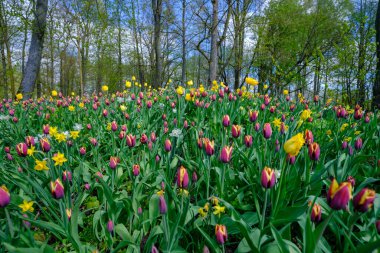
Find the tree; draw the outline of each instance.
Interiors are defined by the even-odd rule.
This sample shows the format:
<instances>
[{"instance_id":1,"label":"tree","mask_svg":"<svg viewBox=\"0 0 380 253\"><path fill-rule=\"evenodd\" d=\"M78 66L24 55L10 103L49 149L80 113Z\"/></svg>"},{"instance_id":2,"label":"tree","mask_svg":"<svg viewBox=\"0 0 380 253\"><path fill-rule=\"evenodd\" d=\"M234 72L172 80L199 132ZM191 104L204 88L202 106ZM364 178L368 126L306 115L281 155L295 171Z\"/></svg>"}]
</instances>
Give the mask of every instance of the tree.
<instances>
[{"instance_id":1,"label":"tree","mask_svg":"<svg viewBox=\"0 0 380 253\"><path fill-rule=\"evenodd\" d=\"M375 82L373 86L373 91L372 108L376 108L380 109L380 0L378 3L375 23L376 35L376 50L377 60L376 75Z\"/></svg>"},{"instance_id":2,"label":"tree","mask_svg":"<svg viewBox=\"0 0 380 253\"><path fill-rule=\"evenodd\" d=\"M161 48L161 28L162 6L162 0L152 0L152 6L154 21L154 32L153 43L154 53L155 65L153 79L153 87L157 88L161 86L162 80L162 69Z\"/></svg>"},{"instance_id":3,"label":"tree","mask_svg":"<svg viewBox=\"0 0 380 253\"><path fill-rule=\"evenodd\" d=\"M25 67L25 73L22 80L20 88L25 99L29 99L32 95L39 71L40 67L42 54L44 37L46 24L46 18L48 6L48 0L37 0L35 10L35 19L33 24L31 44L30 45L28 59L27 63Z\"/></svg>"}]
</instances>

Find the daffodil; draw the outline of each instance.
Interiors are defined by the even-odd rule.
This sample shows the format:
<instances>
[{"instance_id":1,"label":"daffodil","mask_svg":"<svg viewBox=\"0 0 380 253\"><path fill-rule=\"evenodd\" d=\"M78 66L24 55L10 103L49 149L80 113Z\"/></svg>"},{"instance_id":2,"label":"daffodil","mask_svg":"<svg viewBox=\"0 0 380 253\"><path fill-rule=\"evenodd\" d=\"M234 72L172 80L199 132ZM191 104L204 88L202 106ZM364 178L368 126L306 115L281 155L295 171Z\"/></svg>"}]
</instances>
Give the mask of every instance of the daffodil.
<instances>
[{"instance_id":1,"label":"daffodil","mask_svg":"<svg viewBox=\"0 0 380 253\"><path fill-rule=\"evenodd\" d=\"M34 168L35 170L40 171L45 170L49 170L49 168L47 166L47 161L45 160L39 161L41 160L35 160L36 164Z\"/></svg>"},{"instance_id":2,"label":"daffodil","mask_svg":"<svg viewBox=\"0 0 380 253\"><path fill-rule=\"evenodd\" d=\"M22 204L21 204L18 206L22 209L22 213L23 211L24 213L29 211L32 212L34 211L34 208L32 207L33 205L33 201L28 202L28 201L24 199Z\"/></svg>"},{"instance_id":3,"label":"daffodil","mask_svg":"<svg viewBox=\"0 0 380 253\"><path fill-rule=\"evenodd\" d=\"M343 123L340 129L341 133L342 132L348 127L348 123L344 123L344 125Z\"/></svg>"},{"instance_id":4,"label":"daffodil","mask_svg":"<svg viewBox=\"0 0 380 253\"><path fill-rule=\"evenodd\" d=\"M245 80L246 83L252 86L254 86L258 85L259 82L255 79L250 77L246 77Z\"/></svg>"},{"instance_id":5,"label":"daffodil","mask_svg":"<svg viewBox=\"0 0 380 253\"><path fill-rule=\"evenodd\" d=\"M57 131L57 127L50 127L49 130L49 135L51 136L55 136L53 135L57 134L58 130Z\"/></svg>"},{"instance_id":6,"label":"daffodil","mask_svg":"<svg viewBox=\"0 0 380 253\"><path fill-rule=\"evenodd\" d=\"M283 90L283 94L286 95L290 94L289 93L289 91L287 90Z\"/></svg>"},{"instance_id":7,"label":"daffodil","mask_svg":"<svg viewBox=\"0 0 380 253\"><path fill-rule=\"evenodd\" d=\"M225 212L225 207L224 207L217 205L213 207L214 209L213 214L215 215L219 215Z\"/></svg>"},{"instance_id":8,"label":"daffodil","mask_svg":"<svg viewBox=\"0 0 380 253\"><path fill-rule=\"evenodd\" d=\"M308 117L309 119L312 113L311 110L307 109L308 110L305 110L301 113L300 118L300 119L304 121L308 119Z\"/></svg>"},{"instance_id":9,"label":"daffodil","mask_svg":"<svg viewBox=\"0 0 380 253\"><path fill-rule=\"evenodd\" d=\"M84 107L84 103L82 102L80 102L79 105L80 108L83 108Z\"/></svg>"},{"instance_id":10,"label":"daffodil","mask_svg":"<svg viewBox=\"0 0 380 253\"><path fill-rule=\"evenodd\" d=\"M56 133L58 134L54 134L56 135L54 136L56 140L60 143L64 141L66 141L66 135L63 133Z\"/></svg>"},{"instance_id":11,"label":"daffodil","mask_svg":"<svg viewBox=\"0 0 380 253\"><path fill-rule=\"evenodd\" d=\"M58 94L56 90L53 90L51 93L52 97L56 97Z\"/></svg>"},{"instance_id":12,"label":"daffodil","mask_svg":"<svg viewBox=\"0 0 380 253\"><path fill-rule=\"evenodd\" d=\"M29 156L33 156L33 155L35 151L35 146L32 145L29 149L28 147L27 153Z\"/></svg>"},{"instance_id":13,"label":"daffodil","mask_svg":"<svg viewBox=\"0 0 380 253\"><path fill-rule=\"evenodd\" d=\"M362 132L360 131L355 131L354 134L356 135L358 135Z\"/></svg>"},{"instance_id":14,"label":"daffodil","mask_svg":"<svg viewBox=\"0 0 380 253\"><path fill-rule=\"evenodd\" d=\"M79 136L80 131L70 131L70 137L74 139L78 138Z\"/></svg>"},{"instance_id":15,"label":"daffodil","mask_svg":"<svg viewBox=\"0 0 380 253\"><path fill-rule=\"evenodd\" d=\"M18 100L22 100L23 99L23 95L20 93L19 92L16 96L17 101Z\"/></svg>"},{"instance_id":16,"label":"daffodil","mask_svg":"<svg viewBox=\"0 0 380 253\"><path fill-rule=\"evenodd\" d=\"M102 88L103 93L104 92L108 91L108 86L107 85L103 85Z\"/></svg>"},{"instance_id":17,"label":"daffodil","mask_svg":"<svg viewBox=\"0 0 380 253\"><path fill-rule=\"evenodd\" d=\"M176 93L179 95L183 95L185 91L185 90L182 86L178 86L176 90Z\"/></svg>"},{"instance_id":18,"label":"daffodil","mask_svg":"<svg viewBox=\"0 0 380 253\"><path fill-rule=\"evenodd\" d=\"M281 126L281 120L279 118L275 118L272 122L274 126L278 128L279 130Z\"/></svg>"},{"instance_id":19,"label":"daffodil","mask_svg":"<svg viewBox=\"0 0 380 253\"><path fill-rule=\"evenodd\" d=\"M68 107L69 111L73 112L74 110L75 112L75 107L71 105Z\"/></svg>"},{"instance_id":20,"label":"daffodil","mask_svg":"<svg viewBox=\"0 0 380 253\"><path fill-rule=\"evenodd\" d=\"M58 152L52 159L55 161L55 165L54 163L55 166L59 165L57 166L62 166L64 162L68 161L67 160L64 155L64 154Z\"/></svg>"}]
</instances>

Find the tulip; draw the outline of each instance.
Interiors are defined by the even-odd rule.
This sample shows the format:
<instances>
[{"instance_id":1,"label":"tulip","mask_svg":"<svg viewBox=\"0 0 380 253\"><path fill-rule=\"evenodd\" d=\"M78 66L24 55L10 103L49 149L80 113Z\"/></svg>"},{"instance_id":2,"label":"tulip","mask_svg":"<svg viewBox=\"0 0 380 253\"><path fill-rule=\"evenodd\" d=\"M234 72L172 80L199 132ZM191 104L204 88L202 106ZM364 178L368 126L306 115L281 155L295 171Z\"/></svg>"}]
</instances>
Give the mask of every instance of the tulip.
<instances>
[{"instance_id":1,"label":"tulip","mask_svg":"<svg viewBox=\"0 0 380 253\"><path fill-rule=\"evenodd\" d=\"M0 207L4 207L8 205L10 202L10 194L8 190L5 185L2 185L0 188Z\"/></svg>"},{"instance_id":2,"label":"tulip","mask_svg":"<svg viewBox=\"0 0 380 253\"><path fill-rule=\"evenodd\" d=\"M126 137L126 142L129 147L134 147L136 144L136 137L130 134L129 133Z\"/></svg>"},{"instance_id":3,"label":"tulip","mask_svg":"<svg viewBox=\"0 0 380 253\"><path fill-rule=\"evenodd\" d=\"M63 198L64 194L64 187L61 182L60 179L56 179L55 181L50 183L51 191L52 194L54 198L59 199Z\"/></svg>"},{"instance_id":4,"label":"tulip","mask_svg":"<svg viewBox=\"0 0 380 253\"><path fill-rule=\"evenodd\" d=\"M66 182L68 180L70 183L72 180L72 173L69 171L64 171L62 177L63 181Z\"/></svg>"},{"instance_id":5,"label":"tulip","mask_svg":"<svg viewBox=\"0 0 380 253\"><path fill-rule=\"evenodd\" d=\"M296 157L297 156L293 156L289 154L288 153L286 159L289 164L292 165L295 163Z\"/></svg>"},{"instance_id":6,"label":"tulip","mask_svg":"<svg viewBox=\"0 0 380 253\"><path fill-rule=\"evenodd\" d=\"M138 176L140 172L140 166L138 164L134 164L132 169L134 176Z\"/></svg>"},{"instance_id":7,"label":"tulip","mask_svg":"<svg viewBox=\"0 0 380 253\"><path fill-rule=\"evenodd\" d=\"M153 245L150 252L153 253L159 253L159 251L156 247L156 246Z\"/></svg>"},{"instance_id":8,"label":"tulip","mask_svg":"<svg viewBox=\"0 0 380 253\"><path fill-rule=\"evenodd\" d=\"M286 130L286 126L284 122L281 122L280 129L280 133L283 134L284 134Z\"/></svg>"},{"instance_id":9,"label":"tulip","mask_svg":"<svg viewBox=\"0 0 380 253\"><path fill-rule=\"evenodd\" d=\"M66 212L66 213L68 220L70 220L72 215L72 209L70 208L69 210L67 207Z\"/></svg>"},{"instance_id":10,"label":"tulip","mask_svg":"<svg viewBox=\"0 0 380 253\"><path fill-rule=\"evenodd\" d=\"M114 224L112 220L109 220L107 223L107 230L112 234L114 230Z\"/></svg>"},{"instance_id":11,"label":"tulip","mask_svg":"<svg viewBox=\"0 0 380 253\"><path fill-rule=\"evenodd\" d=\"M305 142L304 138L302 133L298 133L298 134L294 136L285 142L284 147L284 149L286 153L291 155L292 156L297 156L302 147Z\"/></svg>"},{"instance_id":12,"label":"tulip","mask_svg":"<svg viewBox=\"0 0 380 253\"><path fill-rule=\"evenodd\" d=\"M263 135L265 139L269 139L271 137L272 133L272 129L270 123L265 123L263 129Z\"/></svg>"},{"instance_id":13,"label":"tulip","mask_svg":"<svg viewBox=\"0 0 380 253\"><path fill-rule=\"evenodd\" d=\"M168 139L166 139L164 145L165 150L166 152L170 152L172 148L171 141Z\"/></svg>"},{"instance_id":14,"label":"tulip","mask_svg":"<svg viewBox=\"0 0 380 253\"><path fill-rule=\"evenodd\" d=\"M260 124L258 123L256 123L254 128L256 132L259 132L260 130Z\"/></svg>"},{"instance_id":15,"label":"tulip","mask_svg":"<svg viewBox=\"0 0 380 253\"><path fill-rule=\"evenodd\" d=\"M227 240L228 238L226 226L217 224L216 223L215 230L216 239L219 244L224 244Z\"/></svg>"},{"instance_id":16,"label":"tulip","mask_svg":"<svg viewBox=\"0 0 380 253\"><path fill-rule=\"evenodd\" d=\"M228 127L230 124L230 119L229 115L224 115L223 118L222 123L224 127Z\"/></svg>"},{"instance_id":17,"label":"tulip","mask_svg":"<svg viewBox=\"0 0 380 253\"><path fill-rule=\"evenodd\" d=\"M146 134L145 133L141 135L140 141L142 144L146 144L148 140L148 138Z\"/></svg>"},{"instance_id":18,"label":"tulip","mask_svg":"<svg viewBox=\"0 0 380 253\"><path fill-rule=\"evenodd\" d=\"M363 144L363 142L361 138L360 137L356 139L354 146L356 150L360 150L362 148Z\"/></svg>"},{"instance_id":19,"label":"tulip","mask_svg":"<svg viewBox=\"0 0 380 253\"><path fill-rule=\"evenodd\" d=\"M111 130L115 132L118 128L117 122L115 121L114 120L111 124Z\"/></svg>"},{"instance_id":20,"label":"tulip","mask_svg":"<svg viewBox=\"0 0 380 253\"><path fill-rule=\"evenodd\" d=\"M119 162L119 158L117 157L113 157L111 156L110 158L109 165L111 169L115 169L117 166Z\"/></svg>"},{"instance_id":21,"label":"tulip","mask_svg":"<svg viewBox=\"0 0 380 253\"><path fill-rule=\"evenodd\" d=\"M177 178L176 182L178 187L181 188L187 188L189 183L189 176L187 170L182 165L177 171Z\"/></svg>"},{"instance_id":22,"label":"tulip","mask_svg":"<svg viewBox=\"0 0 380 253\"><path fill-rule=\"evenodd\" d=\"M231 129L232 136L235 138L238 138L240 136L241 132L241 126L237 125L233 125Z\"/></svg>"},{"instance_id":23,"label":"tulip","mask_svg":"<svg viewBox=\"0 0 380 253\"><path fill-rule=\"evenodd\" d=\"M275 171L268 167L264 167L261 174L261 184L264 188L268 189L273 187L276 181Z\"/></svg>"},{"instance_id":24,"label":"tulip","mask_svg":"<svg viewBox=\"0 0 380 253\"><path fill-rule=\"evenodd\" d=\"M369 123L370 121L370 117L367 115L365 118L365 123Z\"/></svg>"},{"instance_id":25,"label":"tulip","mask_svg":"<svg viewBox=\"0 0 380 253\"><path fill-rule=\"evenodd\" d=\"M253 143L253 139L251 135L246 135L244 138L244 142L247 148L251 147Z\"/></svg>"},{"instance_id":26,"label":"tulip","mask_svg":"<svg viewBox=\"0 0 380 253\"><path fill-rule=\"evenodd\" d=\"M157 140L155 132L152 132L150 135L150 139L153 143L156 142L156 138Z\"/></svg>"},{"instance_id":27,"label":"tulip","mask_svg":"<svg viewBox=\"0 0 380 253\"><path fill-rule=\"evenodd\" d=\"M208 138L204 138L203 141L205 148L206 154L210 156L212 156L213 155L215 151L214 146L214 141L210 141Z\"/></svg>"},{"instance_id":28,"label":"tulip","mask_svg":"<svg viewBox=\"0 0 380 253\"><path fill-rule=\"evenodd\" d=\"M348 144L347 141L343 141L342 144L342 148L343 150L347 148Z\"/></svg>"},{"instance_id":29,"label":"tulip","mask_svg":"<svg viewBox=\"0 0 380 253\"><path fill-rule=\"evenodd\" d=\"M374 190L371 190L367 188L363 188L353 199L354 209L360 212L365 212L372 207L375 199L376 193Z\"/></svg>"},{"instance_id":30,"label":"tulip","mask_svg":"<svg viewBox=\"0 0 380 253\"><path fill-rule=\"evenodd\" d=\"M232 154L233 147L232 146L228 147L230 146L224 146L221 151L220 158L220 159L223 163L227 163L230 162Z\"/></svg>"},{"instance_id":31,"label":"tulip","mask_svg":"<svg viewBox=\"0 0 380 253\"><path fill-rule=\"evenodd\" d=\"M6 153L10 153L10 147L6 146L8 147L4 147L5 154Z\"/></svg>"},{"instance_id":32,"label":"tulip","mask_svg":"<svg viewBox=\"0 0 380 253\"><path fill-rule=\"evenodd\" d=\"M306 145L308 145L314 142L314 140L312 132L310 130L306 130L305 132L305 136L304 137Z\"/></svg>"},{"instance_id":33,"label":"tulip","mask_svg":"<svg viewBox=\"0 0 380 253\"><path fill-rule=\"evenodd\" d=\"M350 146L348 147L349 151L349 155L352 156L354 151L352 146Z\"/></svg>"},{"instance_id":34,"label":"tulip","mask_svg":"<svg viewBox=\"0 0 380 253\"><path fill-rule=\"evenodd\" d=\"M167 212L167 206L165 198L161 195L159 197L159 206L160 214L166 214Z\"/></svg>"},{"instance_id":35,"label":"tulip","mask_svg":"<svg viewBox=\"0 0 380 253\"><path fill-rule=\"evenodd\" d=\"M31 224L29 221L23 220L23 224L26 228L30 228ZM28 218L28 215L27 214L23 214L24 219L25 218Z\"/></svg>"},{"instance_id":36,"label":"tulip","mask_svg":"<svg viewBox=\"0 0 380 253\"><path fill-rule=\"evenodd\" d=\"M34 137L32 136L27 136L25 139L25 143L26 143L28 147L35 146L35 144Z\"/></svg>"},{"instance_id":37,"label":"tulip","mask_svg":"<svg viewBox=\"0 0 380 253\"><path fill-rule=\"evenodd\" d=\"M256 111L249 111L249 119L251 122L255 122L257 120L259 112L255 110Z\"/></svg>"},{"instance_id":38,"label":"tulip","mask_svg":"<svg viewBox=\"0 0 380 253\"><path fill-rule=\"evenodd\" d=\"M312 209L311 214L311 221L315 223L319 223L321 220L322 214L322 210L320 205L315 203Z\"/></svg>"},{"instance_id":39,"label":"tulip","mask_svg":"<svg viewBox=\"0 0 380 253\"><path fill-rule=\"evenodd\" d=\"M344 182L340 184L335 180L335 179L334 177L330 186L327 196L327 201L331 208L335 210L347 209L346 208L348 203L351 198L352 200L352 186L350 182Z\"/></svg>"},{"instance_id":40,"label":"tulip","mask_svg":"<svg viewBox=\"0 0 380 253\"><path fill-rule=\"evenodd\" d=\"M195 170L192 174L192 180L193 182L197 182L198 181L198 177L196 172Z\"/></svg>"},{"instance_id":41,"label":"tulip","mask_svg":"<svg viewBox=\"0 0 380 253\"><path fill-rule=\"evenodd\" d=\"M28 149L27 144L23 143L19 143L18 145L17 143L16 150L19 156L23 157L27 156L27 151Z\"/></svg>"},{"instance_id":42,"label":"tulip","mask_svg":"<svg viewBox=\"0 0 380 253\"><path fill-rule=\"evenodd\" d=\"M318 161L319 160L320 152L320 148L318 143L315 142L309 145L308 153L310 158L310 159L314 161Z\"/></svg>"}]
</instances>

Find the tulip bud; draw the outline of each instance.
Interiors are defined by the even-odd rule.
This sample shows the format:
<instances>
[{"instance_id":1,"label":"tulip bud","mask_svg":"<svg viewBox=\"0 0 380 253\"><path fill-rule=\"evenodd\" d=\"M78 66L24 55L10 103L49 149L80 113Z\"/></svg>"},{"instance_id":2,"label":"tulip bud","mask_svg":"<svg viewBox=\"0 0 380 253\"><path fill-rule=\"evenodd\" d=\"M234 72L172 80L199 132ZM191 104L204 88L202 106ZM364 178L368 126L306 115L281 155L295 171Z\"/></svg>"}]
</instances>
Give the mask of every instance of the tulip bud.
<instances>
[{"instance_id":1,"label":"tulip bud","mask_svg":"<svg viewBox=\"0 0 380 253\"><path fill-rule=\"evenodd\" d=\"M237 125L233 125L231 129L232 137L237 138L240 136L241 132L241 126Z\"/></svg>"},{"instance_id":2,"label":"tulip bud","mask_svg":"<svg viewBox=\"0 0 380 253\"><path fill-rule=\"evenodd\" d=\"M54 198L59 199L63 198L64 194L64 187L61 182L60 179L56 179L55 181L50 183L51 191L52 194Z\"/></svg>"},{"instance_id":3,"label":"tulip bud","mask_svg":"<svg viewBox=\"0 0 380 253\"><path fill-rule=\"evenodd\" d=\"M224 244L227 239L228 239L227 230L225 226L223 225L216 224L215 231L216 239L219 244Z\"/></svg>"},{"instance_id":4,"label":"tulip bud","mask_svg":"<svg viewBox=\"0 0 380 253\"><path fill-rule=\"evenodd\" d=\"M194 171L192 175L192 180L193 182L197 182L198 181L198 177L196 171Z\"/></svg>"},{"instance_id":5,"label":"tulip bud","mask_svg":"<svg viewBox=\"0 0 380 253\"><path fill-rule=\"evenodd\" d=\"M354 146L356 150L360 150L362 148L363 144L363 142L361 138L360 137L356 139Z\"/></svg>"},{"instance_id":6,"label":"tulip bud","mask_svg":"<svg viewBox=\"0 0 380 253\"><path fill-rule=\"evenodd\" d=\"M141 144L146 144L148 140L148 138L146 134L144 134L146 133L142 134L140 140Z\"/></svg>"},{"instance_id":7,"label":"tulip bud","mask_svg":"<svg viewBox=\"0 0 380 253\"><path fill-rule=\"evenodd\" d=\"M67 180L70 182L72 181L72 174L71 172L66 170L66 171L63 172L62 178L65 183Z\"/></svg>"},{"instance_id":8,"label":"tulip bud","mask_svg":"<svg viewBox=\"0 0 380 253\"><path fill-rule=\"evenodd\" d=\"M107 230L112 234L114 230L114 224L112 220L109 220L107 224Z\"/></svg>"},{"instance_id":9,"label":"tulip bud","mask_svg":"<svg viewBox=\"0 0 380 253\"><path fill-rule=\"evenodd\" d=\"M315 223L319 223L321 220L322 214L322 210L320 205L315 203L312 209L311 214L311 221Z\"/></svg>"},{"instance_id":10,"label":"tulip bud","mask_svg":"<svg viewBox=\"0 0 380 253\"><path fill-rule=\"evenodd\" d=\"M251 147L253 143L253 139L251 135L246 135L244 138L244 142L247 148Z\"/></svg>"},{"instance_id":11,"label":"tulip bud","mask_svg":"<svg viewBox=\"0 0 380 253\"><path fill-rule=\"evenodd\" d=\"M10 202L10 194L6 186L4 185L3 184L0 188L0 207L4 207L8 205Z\"/></svg>"},{"instance_id":12,"label":"tulip bud","mask_svg":"<svg viewBox=\"0 0 380 253\"><path fill-rule=\"evenodd\" d=\"M9 153L5 154L7 155L7 159L10 161L14 160L13 159L13 156Z\"/></svg>"},{"instance_id":13,"label":"tulip bud","mask_svg":"<svg viewBox=\"0 0 380 253\"><path fill-rule=\"evenodd\" d=\"M156 142L156 138L157 140L155 132L152 132L150 135L150 139L153 143Z\"/></svg>"},{"instance_id":14,"label":"tulip bud","mask_svg":"<svg viewBox=\"0 0 380 253\"><path fill-rule=\"evenodd\" d=\"M265 139L269 139L271 137L272 133L272 131L270 123L265 123L263 129L263 135Z\"/></svg>"},{"instance_id":15,"label":"tulip bud","mask_svg":"<svg viewBox=\"0 0 380 253\"><path fill-rule=\"evenodd\" d=\"M35 144L34 137L32 136L27 136L25 139L25 143L26 143L28 147L35 146Z\"/></svg>"},{"instance_id":16,"label":"tulip bud","mask_svg":"<svg viewBox=\"0 0 380 253\"><path fill-rule=\"evenodd\" d=\"M138 176L140 172L140 166L138 164L134 164L132 169L134 176Z\"/></svg>"},{"instance_id":17,"label":"tulip bud","mask_svg":"<svg viewBox=\"0 0 380 253\"><path fill-rule=\"evenodd\" d=\"M372 207L375 199L376 193L374 190L371 190L367 188L363 188L353 199L354 209L360 212L365 212Z\"/></svg>"},{"instance_id":18,"label":"tulip bud","mask_svg":"<svg viewBox=\"0 0 380 253\"><path fill-rule=\"evenodd\" d=\"M257 120L259 112L257 111L250 111L249 114L249 119L251 122L255 122Z\"/></svg>"},{"instance_id":19,"label":"tulip bud","mask_svg":"<svg viewBox=\"0 0 380 253\"><path fill-rule=\"evenodd\" d=\"M202 250L202 253L210 253L210 250L209 249L205 244Z\"/></svg>"},{"instance_id":20,"label":"tulip bud","mask_svg":"<svg viewBox=\"0 0 380 253\"><path fill-rule=\"evenodd\" d=\"M310 130L306 130L305 133L304 140L305 138L305 144L308 145L314 142L314 140L312 132Z\"/></svg>"},{"instance_id":21,"label":"tulip bud","mask_svg":"<svg viewBox=\"0 0 380 253\"><path fill-rule=\"evenodd\" d=\"M159 253L159 251L153 244L151 251L151 253Z\"/></svg>"},{"instance_id":22,"label":"tulip bud","mask_svg":"<svg viewBox=\"0 0 380 253\"><path fill-rule=\"evenodd\" d=\"M164 145L165 150L166 152L170 152L172 148L171 141L168 139L166 139Z\"/></svg>"},{"instance_id":23,"label":"tulip bud","mask_svg":"<svg viewBox=\"0 0 380 253\"><path fill-rule=\"evenodd\" d=\"M344 182L340 184L335 180L335 179L334 177L330 186L327 196L327 201L331 208L335 210L347 209L346 208L348 203L351 198L352 200L352 186L350 182Z\"/></svg>"},{"instance_id":24,"label":"tulip bud","mask_svg":"<svg viewBox=\"0 0 380 253\"><path fill-rule=\"evenodd\" d=\"M16 150L19 156L23 157L27 156L27 151L28 149L27 144L23 143L19 143L18 145L17 143Z\"/></svg>"},{"instance_id":25,"label":"tulip bud","mask_svg":"<svg viewBox=\"0 0 380 253\"><path fill-rule=\"evenodd\" d=\"M119 158L117 157L113 157L111 156L110 158L109 165L111 169L115 169L117 166L119 162Z\"/></svg>"},{"instance_id":26,"label":"tulip bud","mask_svg":"<svg viewBox=\"0 0 380 253\"><path fill-rule=\"evenodd\" d=\"M262 170L261 177L261 184L264 188L268 189L273 187L276 181L275 171L268 167L266 167Z\"/></svg>"},{"instance_id":27,"label":"tulip bud","mask_svg":"<svg viewBox=\"0 0 380 253\"><path fill-rule=\"evenodd\" d=\"M205 148L206 154L210 156L212 156L214 153L215 152L214 147L214 141L210 141L208 138L204 138L203 140Z\"/></svg>"},{"instance_id":28,"label":"tulip bud","mask_svg":"<svg viewBox=\"0 0 380 253\"><path fill-rule=\"evenodd\" d=\"M40 145L43 152L49 152L51 148L49 141L47 138L41 138L40 141Z\"/></svg>"},{"instance_id":29,"label":"tulip bud","mask_svg":"<svg viewBox=\"0 0 380 253\"><path fill-rule=\"evenodd\" d=\"M160 214L166 214L167 212L167 206L165 198L163 196L159 196L159 206Z\"/></svg>"},{"instance_id":30,"label":"tulip bud","mask_svg":"<svg viewBox=\"0 0 380 253\"><path fill-rule=\"evenodd\" d=\"M70 221L72 214L72 209L70 208L69 210L67 207L66 212L66 214L69 221Z\"/></svg>"},{"instance_id":31,"label":"tulip bud","mask_svg":"<svg viewBox=\"0 0 380 253\"><path fill-rule=\"evenodd\" d=\"M223 163L227 163L230 162L232 155L232 150L233 150L232 146L228 147L230 146L224 146L221 151L220 158L220 159Z\"/></svg>"},{"instance_id":32,"label":"tulip bud","mask_svg":"<svg viewBox=\"0 0 380 253\"><path fill-rule=\"evenodd\" d=\"M348 150L349 148L349 155L352 156L354 151L352 146L349 146Z\"/></svg>"},{"instance_id":33,"label":"tulip bud","mask_svg":"<svg viewBox=\"0 0 380 253\"><path fill-rule=\"evenodd\" d=\"M50 126L48 125L43 125L43 132L45 135L49 134L50 128Z\"/></svg>"},{"instance_id":34,"label":"tulip bud","mask_svg":"<svg viewBox=\"0 0 380 253\"><path fill-rule=\"evenodd\" d=\"M136 137L130 134L129 133L126 137L126 142L129 147L134 147L136 144Z\"/></svg>"},{"instance_id":35,"label":"tulip bud","mask_svg":"<svg viewBox=\"0 0 380 253\"><path fill-rule=\"evenodd\" d=\"M308 153L310 158L310 159L314 161L318 161L319 160L320 152L320 148L318 143L315 142L309 145Z\"/></svg>"},{"instance_id":36,"label":"tulip bud","mask_svg":"<svg viewBox=\"0 0 380 253\"><path fill-rule=\"evenodd\" d=\"M293 165L295 162L296 158L297 157L290 154L287 154L286 160L287 160L290 165Z\"/></svg>"},{"instance_id":37,"label":"tulip bud","mask_svg":"<svg viewBox=\"0 0 380 253\"><path fill-rule=\"evenodd\" d=\"M189 176L187 170L182 165L177 171L177 178L176 182L178 187L181 188L187 188L189 183Z\"/></svg>"},{"instance_id":38,"label":"tulip bud","mask_svg":"<svg viewBox=\"0 0 380 253\"><path fill-rule=\"evenodd\" d=\"M26 228L30 228L31 224L29 221L23 220L23 224ZM23 214L23 217L28 218L27 214Z\"/></svg>"},{"instance_id":39,"label":"tulip bud","mask_svg":"<svg viewBox=\"0 0 380 253\"><path fill-rule=\"evenodd\" d=\"M229 115L224 115L223 118L222 123L224 127L228 127L230 124L230 119Z\"/></svg>"},{"instance_id":40,"label":"tulip bud","mask_svg":"<svg viewBox=\"0 0 380 253\"><path fill-rule=\"evenodd\" d=\"M257 123L255 124L255 128L254 128L256 132L259 132L260 130L260 125L261 124Z\"/></svg>"},{"instance_id":41,"label":"tulip bud","mask_svg":"<svg viewBox=\"0 0 380 253\"><path fill-rule=\"evenodd\" d=\"M347 148L348 144L347 141L343 141L342 144L342 148L343 150Z\"/></svg>"}]
</instances>

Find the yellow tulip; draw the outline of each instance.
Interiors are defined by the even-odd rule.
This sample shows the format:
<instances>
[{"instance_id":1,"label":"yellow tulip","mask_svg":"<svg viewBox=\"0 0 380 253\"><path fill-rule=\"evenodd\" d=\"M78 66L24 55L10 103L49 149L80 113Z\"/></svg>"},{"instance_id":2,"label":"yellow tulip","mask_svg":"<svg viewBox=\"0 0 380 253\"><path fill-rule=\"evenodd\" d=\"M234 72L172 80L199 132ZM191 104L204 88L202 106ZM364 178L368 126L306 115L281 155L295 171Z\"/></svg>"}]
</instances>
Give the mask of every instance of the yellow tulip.
<instances>
[{"instance_id":1,"label":"yellow tulip","mask_svg":"<svg viewBox=\"0 0 380 253\"><path fill-rule=\"evenodd\" d=\"M255 79L250 77L246 77L248 78L245 78L245 82L250 85L254 86L258 85L259 82Z\"/></svg>"}]
</instances>

